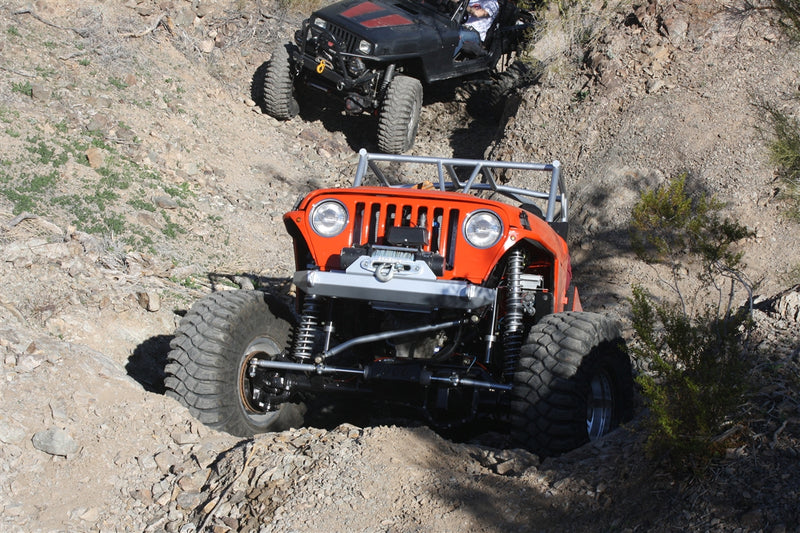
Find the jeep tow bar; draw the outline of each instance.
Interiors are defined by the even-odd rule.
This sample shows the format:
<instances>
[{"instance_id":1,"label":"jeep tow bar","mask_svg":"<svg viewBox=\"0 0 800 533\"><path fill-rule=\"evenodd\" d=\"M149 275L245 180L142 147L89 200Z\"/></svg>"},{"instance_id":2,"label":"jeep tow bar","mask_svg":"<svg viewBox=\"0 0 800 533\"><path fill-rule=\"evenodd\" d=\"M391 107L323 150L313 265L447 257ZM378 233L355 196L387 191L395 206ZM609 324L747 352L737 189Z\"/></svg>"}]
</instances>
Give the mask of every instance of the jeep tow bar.
<instances>
[{"instance_id":1,"label":"jeep tow bar","mask_svg":"<svg viewBox=\"0 0 800 533\"><path fill-rule=\"evenodd\" d=\"M432 376L428 370L420 369L415 372L376 372L368 365L363 369L356 369L327 366L322 363L312 364L270 360L255 360L250 361L250 365L269 369L315 373L319 375L326 374L347 374L360 376L367 380L373 379L377 376L378 381L382 379L392 381L418 382L426 386L431 382L446 384L452 387L463 386L508 391L512 389L511 385L495 383L464 378L455 374L448 377Z\"/></svg>"}]
</instances>

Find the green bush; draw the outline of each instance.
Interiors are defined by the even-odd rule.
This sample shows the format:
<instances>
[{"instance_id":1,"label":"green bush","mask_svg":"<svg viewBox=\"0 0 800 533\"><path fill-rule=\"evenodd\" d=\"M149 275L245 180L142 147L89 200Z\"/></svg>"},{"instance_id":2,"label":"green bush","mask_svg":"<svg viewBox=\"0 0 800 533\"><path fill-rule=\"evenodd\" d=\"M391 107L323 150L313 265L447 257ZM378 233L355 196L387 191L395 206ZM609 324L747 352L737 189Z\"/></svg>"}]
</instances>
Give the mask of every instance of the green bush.
<instances>
[{"instance_id":1,"label":"green bush","mask_svg":"<svg viewBox=\"0 0 800 533\"><path fill-rule=\"evenodd\" d=\"M720 219L719 212L725 206L719 201L700 192L690 196L686 189L686 174L671 180L664 186L654 190L645 190L633 210L630 234L634 250L639 258L650 264L659 263L668 266L672 277L671 288L679 297L682 293L677 285L687 260L698 262L697 275L701 282L710 285L717 274L736 277L741 267L742 253L733 251L733 244L753 235L751 231L728 218Z\"/></svg>"},{"instance_id":2,"label":"green bush","mask_svg":"<svg viewBox=\"0 0 800 533\"><path fill-rule=\"evenodd\" d=\"M781 197L788 203L787 215L800 222L800 122L772 106L762 105L769 115L772 125L772 140L769 145L771 161L778 167L778 177L783 186Z\"/></svg>"},{"instance_id":3,"label":"green bush","mask_svg":"<svg viewBox=\"0 0 800 533\"><path fill-rule=\"evenodd\" d=\"M657 299L640 286L634 287L631 304L635 336L631 346L632 354L645 365L647 371L637 378L649 409L647 420L649 428L648 450L655 456L667 458L672 468L701 467L718 449L717 437L729 421L745 390L747 367L741 343L749 328L749 309L735 304L741 288L751 291L742 272L742 254L733 250L734 244L753 233L734 221L719 218L722 203L704 194L688 195L686 188L686 176L681 176L655 190L644 191L633 211L630 231L633 247L639 258L650 264L665 266L670 276L663 279L667 288L668 298Z\"/></svg>"},{"instance_id":4,"label":"green bush","mask_svg":"<svg viewBox=\"0 0 800 533\"><path fill-rule=\"evenodd\" d=\"M711 305L702 313L693 316L683 313L677 305L657 303L642 287L634 287L633 320L637 339L632 348L633 355L649 363L649 372L641 374L637 379L649 408L648 421L649 428L648 449L653 456L668 458L671 466L677 469L700 467L725 444L716 440L746 391L745 385L748 368L743 357L741 339L749 314L741 308L721 317Z\"/></svg>"},{"instance_id":5,"label":"green bush","mask_svg":"<svg viewBox=\"0 0 800 533\"><path fill-rule=\"evenodd\" d=\"M12 85L12 92L16 92L22 94L26 96L32 96L33 88L30 82L26 81L24 82L12 82L11 87Z\"/></svg>"}]
</instances>

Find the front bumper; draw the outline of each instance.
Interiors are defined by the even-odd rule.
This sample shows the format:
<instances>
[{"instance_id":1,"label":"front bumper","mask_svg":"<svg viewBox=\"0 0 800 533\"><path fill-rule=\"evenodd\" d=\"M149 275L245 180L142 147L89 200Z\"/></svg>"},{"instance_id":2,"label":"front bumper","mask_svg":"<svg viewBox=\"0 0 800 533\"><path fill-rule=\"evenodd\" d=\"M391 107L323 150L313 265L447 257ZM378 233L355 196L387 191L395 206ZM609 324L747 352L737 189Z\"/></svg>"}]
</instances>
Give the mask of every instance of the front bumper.
<instances>
[{"instance_id":1,"label":"front bumper","mask_svg":"<svg viewBox=\"0 0 800 533\"><path fill-rule=\"evenodd\" d=\"M362 256L348 267L346 271L327 272L315 270L295 272L294 284L308 295L364 300L378 304L382 303L408 305L416 308L476 310L493 304L496 298L497 290L458 280L439 280L424 261L411 261L401 265L397 264L378 262L368 256Z\"/></svg>"},{"instance_id":2,"label":"front bumper","mask_svg":"<svg viewBox=\"0 0 800 533\"><path fill-rule=\"evenodd\" d=\"M373 70L367 68L367 62L379 61L377 58L352 51L353 44L342 38L337 38L330 31L305 21L302 29L295 34L295 40L298 48L293 57L294 64L308 73L308 81L313 85L342 92L351 91L359 87L370 86L377 75Z\"/></svg>"}]
</instances>

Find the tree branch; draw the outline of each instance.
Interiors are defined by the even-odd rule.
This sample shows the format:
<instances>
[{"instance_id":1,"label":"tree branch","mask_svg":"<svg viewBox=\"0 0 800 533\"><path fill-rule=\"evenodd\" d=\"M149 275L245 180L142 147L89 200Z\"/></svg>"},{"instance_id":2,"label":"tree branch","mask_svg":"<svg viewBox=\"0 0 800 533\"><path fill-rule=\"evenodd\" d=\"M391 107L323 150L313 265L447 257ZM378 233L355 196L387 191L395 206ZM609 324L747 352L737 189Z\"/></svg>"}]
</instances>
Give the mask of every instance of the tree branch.
<instances>
[{"instance_id":1,"label":"tree branch","mask_svg":"<svg viewBox=\"0 0 800 533\"><path fill-rule=\"evenodd\" d=\"M134 33L128 33L120 35L123 37L128 37L139 38L153 32L161 25L171 34L173 33L173 24L171 19L167 15L162 14L156 21L152 26L140 32Z\"/></svg>"},{"instance_id":2,"label":"tree branch","mask_svg":"<svg viewBox=\"0 0 800 533\"><path fill-rule=\"evenodd\" d=\"M15 15L28 14L40 22L46 25L62 30L67 31L71 31L75 33L84 38L88 37L89 33L89 29L82 29L70 27L66 27L60 26L49 21L43 18L37 14L30 8L23 8L12 13Z\"/></svg>"},{"instance_id":3,"label":"tree branch","mask_svg":"<svg viewBox=\"0 0 800 533\"><path fill-rule=\"evenodd\" d=\"M0 69L20 76L34 78L36 77L36 75L20 71L17 71L0 65Z\"/></svg>"}]
</instances>

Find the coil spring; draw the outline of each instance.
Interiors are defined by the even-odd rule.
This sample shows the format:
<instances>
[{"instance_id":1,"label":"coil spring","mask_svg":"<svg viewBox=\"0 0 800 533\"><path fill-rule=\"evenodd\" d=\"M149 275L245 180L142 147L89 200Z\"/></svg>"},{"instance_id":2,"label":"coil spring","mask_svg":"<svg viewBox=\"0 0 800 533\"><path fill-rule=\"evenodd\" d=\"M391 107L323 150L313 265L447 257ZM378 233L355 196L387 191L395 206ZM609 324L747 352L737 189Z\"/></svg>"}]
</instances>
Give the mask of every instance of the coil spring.
<instances>
[{"instance_id":1,"label":"coil spring","mask_svg":"<svg viewBox=\"0 0 800 533\"><path fill-rule=\"evenodd\" d=\"M510 378L516 370L517 362L521 351L523 323L523 311L521 277L524 264L524 253L520 250L515 250L509 254L507 273L507 284L506 311L503 321L503 346L505 355L503 369L503 377Z\"/></svg>"},{"instance_id":2,"label":"coil spring","mask_svg":"<svg viewBox=\"0 0 800 533\"><path fill-rule=\"evenodd\" d=\"M317 296L310 295L305 298L302 314L296 332L294 342L293 355L297 361L302 361L310 359L313 354L313 348L317 329L319 322L319 305L317 301Z\"/></svg>"}]
</instances>

